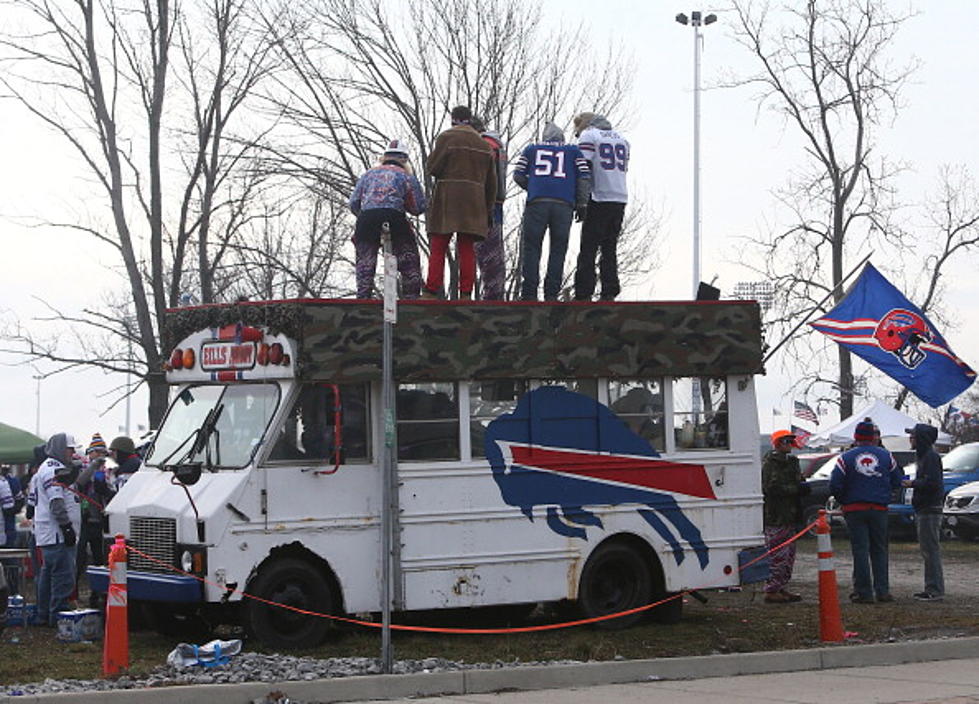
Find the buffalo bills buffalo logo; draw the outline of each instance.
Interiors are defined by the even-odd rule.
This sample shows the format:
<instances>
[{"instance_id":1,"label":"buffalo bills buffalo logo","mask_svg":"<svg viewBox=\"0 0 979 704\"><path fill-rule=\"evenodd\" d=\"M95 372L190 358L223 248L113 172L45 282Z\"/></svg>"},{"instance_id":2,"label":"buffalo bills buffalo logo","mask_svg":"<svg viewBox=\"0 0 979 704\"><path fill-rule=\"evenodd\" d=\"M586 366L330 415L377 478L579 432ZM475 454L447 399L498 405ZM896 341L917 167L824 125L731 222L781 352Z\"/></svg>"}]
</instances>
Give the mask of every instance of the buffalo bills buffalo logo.
<instances>
[{"instance_id":1,"label":"buffalo bills buffalo logo","mask_svg":"<svg viewBox=\"0 0 979 704\"><path fill-rule=\"evenodd\" d=\"M886 315L882 317L874 333L875 338L881 348L894 354L906 368L913 369L919 365L925 358L925 353L920 347L922 343L931 342L933 337L928 323L919 315L913 312L899 308L890 310Z\"/></svg>"},{"instance_id":2,"label":"buffalo bills buffalo logo","mask_svg":"<svg viewBox=\"0 0 979 704\"><path fill-rule=\"evenodd\" d=\"M532 522L534 506L546 506L547 526L561 536L588 539L584 525L604 529L601 518L585 507L637 504L636 512L668 543L678 565L686 556L681 541L685 541L695 552L702 568L709 562L708 549L697 526L686 517L672 493L708 499L716 498L704 466L663 461L644 439L632 432L611 410L590 398L559 387L541 387L522 396L513 412L499 416L486 428L486 454L504 502L518 508Z\"/></svg>"}]
</instances>

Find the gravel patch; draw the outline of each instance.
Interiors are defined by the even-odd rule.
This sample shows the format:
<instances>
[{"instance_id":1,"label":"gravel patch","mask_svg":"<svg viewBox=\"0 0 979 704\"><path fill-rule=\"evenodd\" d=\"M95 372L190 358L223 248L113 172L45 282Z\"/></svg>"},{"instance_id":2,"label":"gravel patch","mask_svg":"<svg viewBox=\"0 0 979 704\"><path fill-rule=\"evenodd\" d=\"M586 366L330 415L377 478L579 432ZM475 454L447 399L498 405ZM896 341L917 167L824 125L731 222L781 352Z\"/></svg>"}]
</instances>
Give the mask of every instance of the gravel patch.
<instances>
[{"instance_id":1,"label":"gravel patch","mask_svg":"<svg viewBox=\"0 0 979 704\"><path fill-rule=\"evenodd\" d=\"M206 668L200 666L178 669L168 665L159 666L146 677L138 678L125 675L113 680L46 679L42 682L0 686L0 695L15 696L57 693L102 691L118 689L133 689L182 685L225 684L253 682L282 683L286 682L382 674L381 660L377 658L356 657L320 659L282 655L244 653L232 658L227 664ZM575 664L580 661L518 662L466 663L437 658L428 658L419 660L398 660L393 663L393 674L402 674L453 671L472 669L498 669L506 667ZM262 701L276 702L274 698ZM292 704L301 704L292 699Z\"/></svg>"}]
</instances>

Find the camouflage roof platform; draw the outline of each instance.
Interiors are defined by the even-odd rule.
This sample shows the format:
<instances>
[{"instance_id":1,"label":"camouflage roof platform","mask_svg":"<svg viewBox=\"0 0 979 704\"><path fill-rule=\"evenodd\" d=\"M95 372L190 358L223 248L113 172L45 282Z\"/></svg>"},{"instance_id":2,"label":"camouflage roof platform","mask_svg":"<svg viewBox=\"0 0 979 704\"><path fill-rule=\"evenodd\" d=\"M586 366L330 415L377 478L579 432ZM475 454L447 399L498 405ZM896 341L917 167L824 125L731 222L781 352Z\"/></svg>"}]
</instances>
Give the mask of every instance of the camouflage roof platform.
<instances>
[{"instance_id":1,"label":"camouflage roof platform","mask_svg":"<svg viewBox=\"0 0 979 704\"><path fill-rule=\"evenodd\" d=\"M762 373L763 344L759 306L749 301L575 303L509 303L416 301L398 303L398 322L394 329L395 376L400 382L464 379L598 377L638 378L668 375L717 375ZM167 333L171 345L194 330L237 322L267 326L297 339L301 347L300 372L303 378L347 382L381 378L382 310L381 301L304 300L207 306L169 311Z\"/></svg>"}]
</instances>

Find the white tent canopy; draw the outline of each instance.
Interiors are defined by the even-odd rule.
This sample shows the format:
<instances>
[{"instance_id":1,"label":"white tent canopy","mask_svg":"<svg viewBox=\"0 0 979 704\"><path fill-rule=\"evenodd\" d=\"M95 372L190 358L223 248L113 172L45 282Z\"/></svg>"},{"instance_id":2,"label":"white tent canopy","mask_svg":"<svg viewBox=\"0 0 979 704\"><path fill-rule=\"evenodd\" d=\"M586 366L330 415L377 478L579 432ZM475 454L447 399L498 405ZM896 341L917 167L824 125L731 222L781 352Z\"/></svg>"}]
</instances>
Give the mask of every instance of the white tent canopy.
<instances>
[{"instance_id":1,"label":"white tent canopy","mask_svg":"<svg viewBox=\"0 0 979 704\"><path fill-rule=\"evenodd\" d=\"M913 426L919 421L879 400L874 400L844 420L809 437L806 444L810 446L845 446L852 443L856 425L867 416L880 428L881 435L889 449L896 450L901 448L893 446L886 438L907 438L905 429ZM937 444L951 444L951 436L939 430Z\"/></svg>"}]
</instances>

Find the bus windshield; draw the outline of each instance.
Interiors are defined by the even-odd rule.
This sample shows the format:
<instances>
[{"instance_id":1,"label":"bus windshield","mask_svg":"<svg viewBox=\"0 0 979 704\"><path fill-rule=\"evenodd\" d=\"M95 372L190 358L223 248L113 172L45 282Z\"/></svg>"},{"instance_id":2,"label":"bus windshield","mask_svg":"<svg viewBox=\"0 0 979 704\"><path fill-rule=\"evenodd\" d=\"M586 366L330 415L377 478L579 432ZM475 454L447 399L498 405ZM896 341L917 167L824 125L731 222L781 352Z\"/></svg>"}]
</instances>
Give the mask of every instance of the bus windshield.
<instances>
[{"instance_id":1,"label":"bus windshield","mask_svg":"<svg viewBox=\"0 0 979 704\"><path fill-rule=\"evenodd\" d=\"M146 460L147 465L160 467L164 465L202 462L208 467L240 468L247 464L262 441L270 421L278 406L280 395L279 384L261 383L229 386L211 385L190 386L181 391L173 402L157 435L151 451Z\"/></svg>"}]
</instances>

